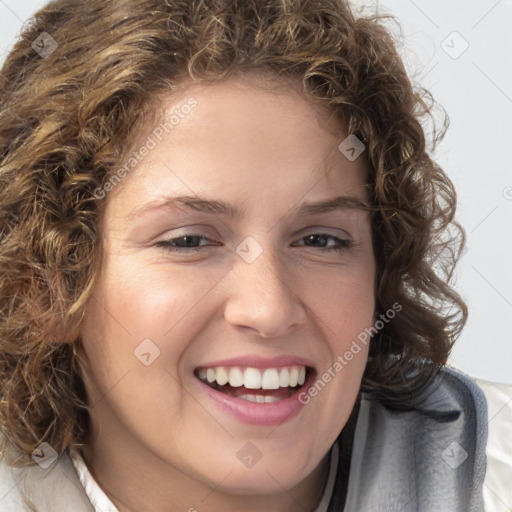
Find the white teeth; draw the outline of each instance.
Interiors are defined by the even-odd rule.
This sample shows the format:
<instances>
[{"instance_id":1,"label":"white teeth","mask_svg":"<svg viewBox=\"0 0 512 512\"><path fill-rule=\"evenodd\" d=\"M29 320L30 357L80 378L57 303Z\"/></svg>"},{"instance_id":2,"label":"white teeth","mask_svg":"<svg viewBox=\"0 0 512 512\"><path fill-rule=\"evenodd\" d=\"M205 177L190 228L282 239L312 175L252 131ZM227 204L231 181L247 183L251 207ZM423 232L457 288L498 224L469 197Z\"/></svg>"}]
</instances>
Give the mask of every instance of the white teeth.
<instances>
[{"instance_id":1,"label":"white teeth","mask_svg":"<svg viewBox=\"0 0 512 512\"><path fill-rule=\"evenodd\" d=\"M247 368L244 373L244 387L248 389L261 389L261 374L259 370L255 368Z\"/></svg>"},{"instance_id":2,"label":"white teeth","mask_svg":"<svg viewBox=\"0 0 512 512\"><path fill-rule=\"evenodd\" d=\"M238 398L248 401L256 403L257 402L257 398L258 396L254 394L242 394L244 395L240 395Z\"/></svg>"},{"instance_id":3,"label":"white teeth","mask_svg":"<svg viewBox=\"0 0 512 512\"><path fill-rule=\"evenodd\" d=\"M261 381L261 385L262 389L277 389L280 387L279 376L277 369L268 369L264 371L263 376Z\"/></svg>"},{"instance_id":4,"label":"white teeth","mask_svg":"<svg viewBox=\"0 0 512 512\"><path fill-rule=\"evenodd\" d=\"M237 397L239 398L248 401L256 403L271 403L276 402L281 400L280 398L273 396L267 396L252 394L244 394Z\"/></svg>"},{"instance_id":5,"label":"white teeth","mask_svg":"<svg viewBox=\"0 0 512 512\"><path fill-rule=\"evenodd\" d=\"M293 367L290 372L289 381L289 386L293 387L297 385L298 381L299 370L297 367Z\"/></svg>"},{"instance_id":6,"label":"white teeth","mask_svg":"<svg viewBox=\"0 0 512 512\"><path fill-rule=\"evenodd\" d=\"M209 383L213 383L215 381L216 373L215 369L211 368L208 368L206 377Z\"/></svg>"},{"instance_id":7,"label":"white teeth","mask_svg":"<svg viewBox=\"0 0 512 512\"><path fill-rule=\"evenodd\" d=\"M224 385L228 382L229 376L228 378L228 373L224 367L218 367L216 370L216 380L219 385Z\"/></svg>"},{"instance_id":8,"label":"white teeth","mask_svg":"<svg viewBox=\"0 0 512 512\"><path fill-rule=\"evenodd\" d=\"M298 385L302 385L301 386L305 383L306 376L306 372L305 367L301 367L299 371L298 380Z\"/></svg>"},{"instance_id":9,"label":"white teeth","mask_svg":"<svg viewBox=\"0 0 512 512\"><path fill-rule=\"evenodd\" d=\"M241 387L244 383L244 378L243 374L239 368L234 367L230 369L229 374L229 382L230 386L235 387Z\"/></svg>"},{"instance_id":10,"label":"white teeth","mask_svg":"<svg viewBox=\"0 0 512 512\"><path fill-rule=\"evenodd\" d=\"M222 387L228 383L232 387L240 387L244 386L247 389L258 389L273 390L281 388L300 386L304 385L306 378L306 367L302 366L295 366L279 368L268 368L264 370L252 367L248 367L243 370L239 367L224 367L220 366L215 368L201 368L198 372L199 379L210 384L215 382Z\"/></svg>"},{"instance_id":11,"label":"white teeth","mask_svg":"<svg viewBox=\"0 0 512 512\"><path fill-rule=\"evenodd\" d=\"M279 378L279 386L282 387L288 387L289 385L289 371L287 368L283 368L280 373Z\"/></svg>"}]
</instances>

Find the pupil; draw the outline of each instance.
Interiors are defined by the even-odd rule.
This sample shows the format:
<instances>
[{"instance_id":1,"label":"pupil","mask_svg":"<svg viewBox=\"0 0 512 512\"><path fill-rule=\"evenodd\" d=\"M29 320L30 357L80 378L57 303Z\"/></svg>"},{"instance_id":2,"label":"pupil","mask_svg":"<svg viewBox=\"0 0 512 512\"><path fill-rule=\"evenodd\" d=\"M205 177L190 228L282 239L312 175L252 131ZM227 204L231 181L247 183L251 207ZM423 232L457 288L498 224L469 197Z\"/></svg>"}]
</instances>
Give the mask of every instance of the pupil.
<instances>
[{"instance_id":1,"label":"pupil","mask_svg":"<svg viewBox=\"0 0 512 512\"><path fill-rule=\"evenodd\" d=\"M328 238L324 235L309 235L307 238L310 242L315 243L315 241L322 246L325 246L327 241L326 238Z\"/></svg>"},{"instance_id":2,"label":"pupil","mask_svg":"<svg viewBox=\"0 0 512 512\"><path fill-rule=\"evenodd\" d=\"M184 242L177 244L181 246L188 247L194 246L197 238L196 236L185 236L181 238L183 239L181 240Z\"/></svg>"}]
</instances>

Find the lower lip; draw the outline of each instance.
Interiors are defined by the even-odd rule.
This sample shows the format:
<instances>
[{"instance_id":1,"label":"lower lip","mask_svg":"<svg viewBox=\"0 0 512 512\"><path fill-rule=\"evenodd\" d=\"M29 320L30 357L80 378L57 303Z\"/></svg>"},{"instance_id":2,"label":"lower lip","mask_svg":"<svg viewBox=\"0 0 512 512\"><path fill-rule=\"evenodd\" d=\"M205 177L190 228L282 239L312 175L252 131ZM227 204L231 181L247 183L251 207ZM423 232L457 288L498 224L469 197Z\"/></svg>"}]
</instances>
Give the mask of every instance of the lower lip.
<instances>
[{"instance_id":1,"label":"lower lip","mask_svg":"<svg viewBox=\"0 0 512 512\"><path fill-rule=\"evenodd\" d=\"M303 386L290 397L276 402L268 403L257 403L238 398L215 390L197 378L196 379L200 387L213 401L222 411L232 416L240 422L252 425L263 426L277 426L289 421L297 415L305 404L301 403L298 398L301 392L308 389L314 377L314 372L310 372L308 378Z\"/></svg>"}]
</instances>

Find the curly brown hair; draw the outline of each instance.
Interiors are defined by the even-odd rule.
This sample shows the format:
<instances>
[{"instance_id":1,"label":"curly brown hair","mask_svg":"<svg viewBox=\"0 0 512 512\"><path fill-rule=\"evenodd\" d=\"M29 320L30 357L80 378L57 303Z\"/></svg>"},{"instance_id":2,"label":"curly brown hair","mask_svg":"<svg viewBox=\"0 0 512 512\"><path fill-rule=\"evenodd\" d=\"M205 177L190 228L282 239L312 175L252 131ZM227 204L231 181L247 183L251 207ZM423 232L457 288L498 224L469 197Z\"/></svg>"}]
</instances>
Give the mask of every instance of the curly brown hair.
<instances>
[{"instance_id":1,"label":"curly brown hair","mask_svg":"<svg viewBox=\"0 0 512 512\"><path fill-rule=\"evenodd\" d=\"M449 284L464 241L464 232L454 220L456 195L448 176L429 158L422 120L432 118L433 101L426 91L412 86L383 16L355 16L342 0L55 0L36 14L11 51L0 74L0 427L3 451L15 446L12 463L30 462L30 453L45 440L60 454L74 444L86 442L89 431L87 401L79 365L80 325L86 304L101 267L98 226L107 199L98 199L94 192L110 178L141 122L157 112L161 96L186 80L213 83L236 73L254 71L295 80L308 98L325 106L349 132L364 142L369 178L374 249L377 264L376 293L377 312L384 312L398 302L403 310L373 338L361 389L394 407L412 407L413 392L445 363L450 349L467 318L466 305ZM59 44L52 53L41 55L32 44L44 31Z\"/></svg>"}]
</instances>

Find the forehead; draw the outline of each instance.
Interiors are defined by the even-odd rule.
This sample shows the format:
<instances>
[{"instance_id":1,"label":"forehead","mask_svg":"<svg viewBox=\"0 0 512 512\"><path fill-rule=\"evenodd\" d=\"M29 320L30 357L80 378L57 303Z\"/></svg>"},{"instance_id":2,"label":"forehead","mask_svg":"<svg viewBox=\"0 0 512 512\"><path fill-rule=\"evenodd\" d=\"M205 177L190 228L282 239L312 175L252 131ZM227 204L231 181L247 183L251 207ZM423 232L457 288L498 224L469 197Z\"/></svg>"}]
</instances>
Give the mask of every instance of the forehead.
<instances>
[{"instance_id":1,"label":"forehead","mask_svg":"<svg viewBox=\"0 0 512 512\"><path fill-rule=\"evenodd\" d=\"M147 140L152 140L151 147L119 188L132 195L134 210L142 208L144 203L157 201L159 197L176 195L221 197L226 195L246 204L248 198L270 202L279 197L281 201L296 201L306 195L313 202L325 198L328 189L365 199L366 168L363 157L351 162L337 147L348 136L341 124L335 124L328 112L304 96L297 85L284 82L251 82L246 76L211 84L195 84L184 86L161 98L162 119L140 131L137 142L130 147L137 153ZM175 115L182 105L195 105L184 110L186 115ZM174 123L168 123L174 114Z\"/></svg>"},{"instance_id":2,"label":"forehead","mask_svg":"<svg viewBox=\"0 0 512 512\"><path fill-rule=\"evenodd\" d=\"M341 119L333 107L328 107L327 103L304 93L299 78L293 77L278 77L253 71L248 73L239 74L217 82L207 83L195 83L188 80L178 83L171 92L160 94L155 102L157 118L136 132L132 140L139 141L156 126L164 126L172 119L173 126L168 126L163 135L167 143L181 143L180 139L187 136L188 132L199 141L200 137L219 143L226 142L243 141L244 135L252 140L254 149L266 143L267 148L276 147L284 150L288 142L294 139L298 143L304 139L320 142L317 147L326 149L327 144L317 140L328 133L338 138L345 132ZM189 108L186 102L194 102L194 109ZM182 108L188 110L183 116ZM299 149L295 143L295 151ZM250 149L249 145L243 148Z\"/></svg>"}]
</instances>

